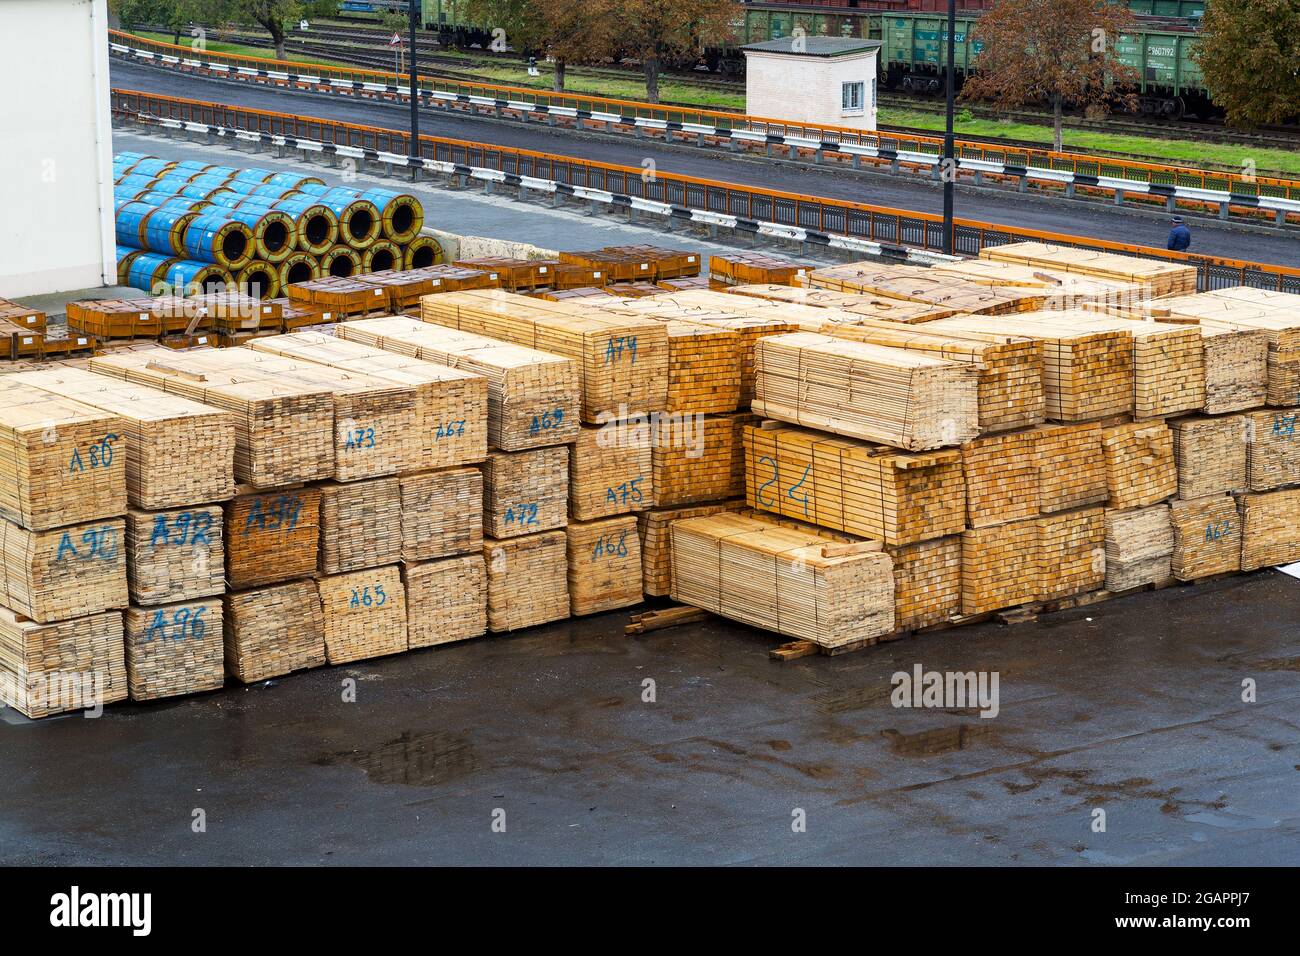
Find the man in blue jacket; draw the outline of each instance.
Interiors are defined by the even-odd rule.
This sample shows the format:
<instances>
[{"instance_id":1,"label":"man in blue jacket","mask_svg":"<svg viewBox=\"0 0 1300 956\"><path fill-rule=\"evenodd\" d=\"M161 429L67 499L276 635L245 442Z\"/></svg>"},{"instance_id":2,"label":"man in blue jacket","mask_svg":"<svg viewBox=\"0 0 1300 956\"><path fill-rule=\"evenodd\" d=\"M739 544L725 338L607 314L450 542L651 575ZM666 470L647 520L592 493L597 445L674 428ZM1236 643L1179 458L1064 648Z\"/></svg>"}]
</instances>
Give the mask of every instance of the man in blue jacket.
<instances>
[{"instance_id":1,"label":"man in blue jacket","mask_svg":"<svg viewBox=\"0 0 1300 956\"><path fill-rule=\"evenodd\" d=\"M1176 251L1186 251L1191 245L1191 234L1181 217L1175 217L1172 221L1173 225L1169 234L1166 249Z\"/></svg>"}]
</instances>

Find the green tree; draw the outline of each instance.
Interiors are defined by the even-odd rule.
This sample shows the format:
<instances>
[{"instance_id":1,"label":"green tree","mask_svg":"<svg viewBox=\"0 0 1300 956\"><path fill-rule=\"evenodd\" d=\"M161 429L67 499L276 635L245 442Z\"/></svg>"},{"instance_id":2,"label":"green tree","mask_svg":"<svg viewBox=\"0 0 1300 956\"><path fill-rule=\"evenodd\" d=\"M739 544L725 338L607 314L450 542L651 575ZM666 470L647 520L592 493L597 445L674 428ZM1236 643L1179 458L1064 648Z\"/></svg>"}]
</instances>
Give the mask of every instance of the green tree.
<instances>
[{"instance_id":1,"label":"green tree","mask_svg":"<svg viewBox=\"0 0 1300 956\"><path fill-rule=\"evenodd\" d=\"M286 25L298 23L306 11L303 3L298 0L215 0L201 0L215 15L210 18L215 21L223 18L222 14L237 23L259 25L269 33L274 44L276 59L287 59L285 45Z\"/></svg>"},{"instance_id":2,"label":"green tree","mask_svg":"<svg viewBox=\"0 0 1300 956\"><path fill-rule=\"evenodd\" d=\"M466 19L503 31L505 43L518 52L538 54L554 60L553 90L564 91L566 65L595 62L610 54L613 48L614 19L610 14L608 0L468 0L465 9Z\"/></svg>"},{"instance_id":3,"label":"green tree","mask_svg":"<svg viewBox=\"0 0 1300 956\"><path fill-rule=\"evenodd\" d=\"M1225 110L1229 124L1240 126L1276 123L1300 113L1300 0L1214 0L1207 6L1195 57L1201 68L1213 101Z\"/></svg>"},{"instance_id":4,"label":"green tree","mask_svg":"<svg viewBox=\"0 0 1300 956\"><path fill-rule=\"evenodd\" d=\"M700 48L703 44L718 45L731 38L733 24L740 15L740 8L731 0L600 0L599 5L606 7L606 13L616 25L620 47L625 54L641 61L646 82L647 99L651 102L659 101L659 77L663 62Z\"/></svg>"}]
</instances>

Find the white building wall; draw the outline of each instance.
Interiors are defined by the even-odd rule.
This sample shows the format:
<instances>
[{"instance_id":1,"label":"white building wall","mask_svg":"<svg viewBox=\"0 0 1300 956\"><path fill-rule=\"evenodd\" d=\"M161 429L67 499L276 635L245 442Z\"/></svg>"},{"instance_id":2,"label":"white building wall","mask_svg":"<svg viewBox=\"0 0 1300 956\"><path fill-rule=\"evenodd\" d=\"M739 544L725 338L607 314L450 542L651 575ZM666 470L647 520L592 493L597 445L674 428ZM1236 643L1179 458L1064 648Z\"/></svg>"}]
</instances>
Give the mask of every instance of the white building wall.
<instances>
[{"instance_id":1,"label":"white building wall","mask_svg":"<svg viewBox=\"0 0 1300 956\"><path fill-rule=\"evenodd\" d=\"M106 26L106 0L0 0L0 73L5 83L0 103L0 293L0 297L14 297L115 284L116 277L111 170L111 128Z\"/></svg>"},{"instance_id":2,"label":"white building wall","mask_svg":"<svg viewBox=\"0 0 1300 956\"><path fill-rule=\"evenodd\" d=\"M746 112L751 115L801 122L842 126L874 131L877 126L876 87L877 55L875 51L831 57L778 53L748 50L746 54ZM844 82L862 82L864 86L864 109L846 114L842 109L841 87Z\"/></svg>"}]
</instances>

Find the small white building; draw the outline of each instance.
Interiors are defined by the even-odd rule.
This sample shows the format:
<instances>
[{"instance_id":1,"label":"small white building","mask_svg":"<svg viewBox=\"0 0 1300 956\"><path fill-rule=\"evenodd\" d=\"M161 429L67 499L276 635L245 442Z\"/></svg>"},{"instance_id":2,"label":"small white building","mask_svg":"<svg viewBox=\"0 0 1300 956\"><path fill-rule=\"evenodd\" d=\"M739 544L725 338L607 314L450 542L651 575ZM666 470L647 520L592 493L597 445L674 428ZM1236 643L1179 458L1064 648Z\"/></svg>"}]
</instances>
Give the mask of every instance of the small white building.
<instances>
[{"instance_id":1,"label":"small white building","mask_svg":"<svg viewBox=\"0 0 1300 956\"><path fill-rule=\"evenodd\" d=\"M801 122L841 126L874 131L878 122L876 94L880 41L856 38L797 35L743 46L746 57L746 112L750 115Z\"/></svg>"}]
</instances>

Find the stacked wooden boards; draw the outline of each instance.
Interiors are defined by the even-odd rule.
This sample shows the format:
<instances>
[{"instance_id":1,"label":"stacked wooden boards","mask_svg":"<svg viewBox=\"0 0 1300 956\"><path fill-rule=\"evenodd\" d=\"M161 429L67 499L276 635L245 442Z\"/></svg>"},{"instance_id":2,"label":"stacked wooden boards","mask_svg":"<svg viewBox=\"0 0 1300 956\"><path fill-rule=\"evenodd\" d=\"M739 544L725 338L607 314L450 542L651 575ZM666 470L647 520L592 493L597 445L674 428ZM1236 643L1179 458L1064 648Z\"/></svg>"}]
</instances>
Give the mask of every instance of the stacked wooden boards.
<instances>
[{"instance_id":1,"label":"stacked wooden boards","mask_svg":"<svg viewBox=\"0 0 1300 956\"><path fill-rule=\"evenodd\" d=\"M593 614L638 604L642 601L642 564L636 517L632 515L619 515L586 522L570 522L566 535L568 588L572 615L577 616Z\"/></svg>"},{"instance_id":2,"label":"stacked wooden boards","mask_svg":"<svg viewBox=\"0 0 1300 956\"><path fill-rule=\"evenodd\" d=\"M1187 499L1215 494L1243 492L1248 488L1248 453L1250 430L1249 419L1241 414L1215 416L1190 416L1171 420L1168 424L1172 432L1178 498Z\"/></svg>"},{"instance_id":3,"label":"stacked wooden boards","mask_svg":"<svg viewBox=\"0 0 1300 956\"><path fill-rule=\"evenodd\" d=\"M1300 487L1272 492L1243 494L1238 499L1242 538L1241 570L1249 571L1268 566L1288 564L1300 560Z\"/></svg>"},{"instance_id":4,"label":"stacked wooden boards","mask_svg":"<svg viewBox=\"0 0 1300 956\"><path fill-rule=\"evenodd\" d=\"M1236 504L1232 496L1225 494L1171 502L1170 516L1174 534L1174 544L1171 561L1173 575L1180 580L1190 580L1241 570L1242 538Z\"/></svg>"},{"instance_id":5,"label":"stacked wooden boards","mask_svg":"<svg viewBox=\"0 0 1300 956\"><path fill-rule=\"evenodd\" d=\"M743 493L744 480L743 427L757 422L758 418L748 413L739 412L726 415L674 417L657 423L651 430L652 487L655 507L667 507L726 499Z\"/></svg>"},{"instance_id":6,"label":"stacked wooden boards","mask_svg":"<svg viewBox=\"0 0 1300 956\"><path fill-rule=\"evenodd\" d=\"M1043 309L1049 294L1047 290L1022 287L994 287L956 275L943 274L923 267L862 262L816 269L798 281L800 285L849 293L866 293L943 307L956 312L975 314L1000 314Z\"/></svg>"},{"instance_id":7,"label":"stacked wooden boards","mask_svg":"<svg viewBox=\"0 0 1300 956\"><path fill-rule=\"evenodd\" d=\"M1092 305L1115 306L1135 305L1147 299L1152 293L1143 285L1120 279L1099 277L1042 266L1033 266L992 259L965 259L954 262L938 262L931 268L936 274L956 276L970 282L995 287L1020 287L1043 291L1046 295L1044 307L1051 309L1069 309Z\"/></svg>"},{"instance_id":8,"label":"stacked wooden boards","mask_svg":"<svg viewBox=\"0 0 1300 956\"><path fill-rule=\"evenodd\" d=\"M483 549L487 572L487 628L494 633L514 630L564 619L571 614L568 590L567 538L563 530L554 530L500 540L485 538Z\"/></svg>"},{"instance_id":9,"label":"stacked wooden boards","mask_svg":"<svg viewBox=\"0 0 1300 956\"><path fill-rule=\"evenodd\" d=\"M738 511L744 508L745 502L740 499L732 499L728 501L679 507L654 508L638 515L638 530L642 556L643 590L645 595L659 597L668 595L671 589L672 573L672 551L671 528L674 522L682 519L712 515L727 511Z\"/></svg>"},{"instance_id":10,"label":"stacked wooden boards","mask_svg":"<svg viewBox=\"0 0 1300 956\"><path fill-rule=\"evenodd\" d=\"M1107 509L1105 516L1105 587L1115 592L1143 586L1164 584L1172 579L1171 563L1174 546L1174 535L1169 506L1164 503L1135 509Z\"/></svg>"},{"instance_id":11,"label":"stacked wooden boards","mask_svg":"<svg viewBox=\"0 0 1300 956\"><path fill-rule=\"evenodd\" d=\"M618 514L648 510L654 502L652 428L648 423L642 426L619 429L583 427L569 451L569 491L568 514L574 520L589 521Z\"/></svg>"},{"instance_id":12,"label":"stacked wooden boards","mask_svg":"<svg viewBox=\"0 0 1300 956\"><path fill-rule=\"evenodd\" d=\"M125 699L128 693L123 635L122 615L116 610L44 625L0 606L0 701L32 719L79 709L91 709Z\"/></svg>"},{"instance_id":13,"label":"stacked wooden boards","mask_svg":"<svg viewBox=\"0 0 1300 956\"><path fill-rule=\"evenodd\" d=\"M711 277L728 285L740 285L756 283L791 285L796 279L805 275L811 269L808 265L785 260L762 252L739 252L709 256L709 272Z\"/></svg>"},{"instance_id":14,"label":"stacked wooden boards","mask_svg":"<svg viewBox=\"0 0 1300 956\"><path fill-rule=\"evenodd\" d=\"M1197 271L1195 266L1138 257L1038 242L1021 242L984 248L979 258L1140 285L1154 297L1191 293L1196 289Z\"/></svg>"},{"instance_id":15,"label":"stacked wooden boards","mask_svg":"<svg viewBox=\"0 0 1300 956\"><path fill-rule=\"evenodd\" d=\"M574 440L579 426L579 390L576 364L571 359L510 343L407 318L380 318L340 323L335 330L339 338L483 375L488 384L488 442L493 448L514 451Z\"/></svg>"},{"instance_id":16,"label":"stacked wooden boards","mask_svg":"<svg viewBox=\"0 0 1300 956\"><path fill-rule=\"evenodd\" d=\"M916 302L872 294L840 292L831 289L756 284L731 287L727 292L761 300L822 309L825 315L821 322L851 324L860 318L909 324L925 322L958 314L960 309L923 302ZM802 331L823 331L819 327L809 328L801 324ZM815 315L806 313L810 322L819 322Z\"/></svg>"}]
</instances>

